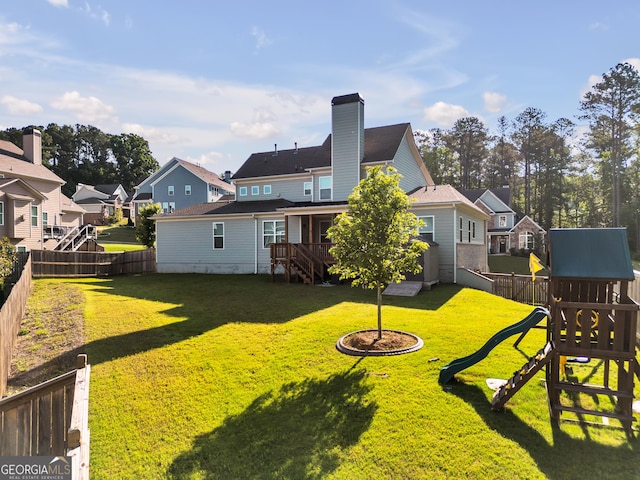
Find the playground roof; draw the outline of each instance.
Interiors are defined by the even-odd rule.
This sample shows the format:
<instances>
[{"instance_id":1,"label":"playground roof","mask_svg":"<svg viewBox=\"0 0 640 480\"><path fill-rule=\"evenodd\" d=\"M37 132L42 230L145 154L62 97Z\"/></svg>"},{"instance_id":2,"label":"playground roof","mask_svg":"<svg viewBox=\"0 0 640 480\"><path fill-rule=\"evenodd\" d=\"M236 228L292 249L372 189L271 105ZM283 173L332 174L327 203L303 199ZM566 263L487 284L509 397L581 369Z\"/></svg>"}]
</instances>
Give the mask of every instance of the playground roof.
<instances>
[{"instance_id":1,"label":"playground roof","mask_svg":"<svg viewBox=\"0 0 640 480\"><path fill-rule=\"evenodd\" d=\"M585 278L620 280L633 280L634 276L625 228L588 228L584 229L551 229L549 233L549 264L552 277Z\"/></svg>"}]
</instances>

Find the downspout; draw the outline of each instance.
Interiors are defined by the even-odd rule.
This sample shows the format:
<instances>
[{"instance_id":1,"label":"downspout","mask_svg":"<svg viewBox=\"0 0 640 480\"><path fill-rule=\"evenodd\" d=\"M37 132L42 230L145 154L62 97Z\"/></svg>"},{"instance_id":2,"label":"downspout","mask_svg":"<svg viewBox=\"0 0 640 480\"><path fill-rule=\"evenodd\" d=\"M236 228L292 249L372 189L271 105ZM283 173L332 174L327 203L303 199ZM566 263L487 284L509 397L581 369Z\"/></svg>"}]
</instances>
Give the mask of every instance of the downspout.
<instances>
[{"instance_id":1,"label":"downspout","mask_svg":"<svg viewBox=\"0 0 640 480\"><path fill-rule=\"evenodd\" d=\"M258 274L258 222L256 217L255 214L252 214L252 218L254 219L254 274Z\"/></svg>"},{"instance_id":2,"label":"downspout","mask_svg":"<svg viewBox=\"0 0 640 480\"><path fill-rule=\"evenodd\" d=\"M453 283L457 285L457 257L458 235L459 233L457 229L458 225L457 224L457 209L454 204L453 211L453 226L454 230L453 231L454 235L453 236L454 240L453 245L453 268L454 266L453 273Z\"/></svg>"}]
</instances>

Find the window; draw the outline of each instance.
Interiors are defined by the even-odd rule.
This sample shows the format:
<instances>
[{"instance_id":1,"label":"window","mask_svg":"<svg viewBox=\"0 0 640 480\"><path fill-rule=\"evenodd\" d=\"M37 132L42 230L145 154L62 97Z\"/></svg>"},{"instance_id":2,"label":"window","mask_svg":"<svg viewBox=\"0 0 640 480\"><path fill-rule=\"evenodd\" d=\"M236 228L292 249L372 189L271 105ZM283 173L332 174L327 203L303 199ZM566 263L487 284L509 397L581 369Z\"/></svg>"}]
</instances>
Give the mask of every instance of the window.
<instances>
[{"instance_id":1,"label":"window","mask_svg":"<svg viewBox=\"0 0 640 480\"><path fill-rule=\"evenodd\" d=\"M31 226L36 227L38 226L38 207L36 206L31 206Z\"/></svg>"},{"instance_id":2,"label":"window","mask_svg":"<svg viewBox=\"0 0 640 480\"><path fill-rule=\"evenodd\" d=\"M185 196L190 196L191 194L191 185L185 185Z\"/></svg>"},{"instance_id":3,"label":"window","mask_svg":"<svg viewBox=\"0 0 640 480\"><path fill-rule=\"evenodd\" d=\"M520 249L524 249L533 250L534 246L534 236L533 232L527 231L522 233L519 236L519 247Z\"/></svg>"},{"instance_id":4,"label":"window","mask_svg":"<svg viewBox=\"0 0 640 480\"><path fill-rule=\"evenodd\" d=\"M332 184L331 180L331 176L319 177L319 192L321 200L331 200L331 192Z\"/></svg>"},{"instance_id":5,"label":"window","mask_svg":"<svg viewBox=\"0 0 640 480\"><path fill-rule=\"evenodd\" d=\"M269 221L263 221L263 247L266 248L272 243L281 243L285 241L285 225L284 220L271 220Z\"/></svg>"},{"instance_id":6,"label":"window","mask_svg":"<svg viewBox=\"0 0 640 480\"><path fill-rule=\"evenodd\" d=\"M311 196L312 190L312 182L304 182L303 191L304 189L304 196Z\"/></svg>"},{"instance_id":7,"label":"window","mask_svg":"<svg viewBox=\"0 0 640 480\"><path fill-rule=\"evenodd\" d=\"M224 249L224 223L220 222L213 222L213 249Z\"/></svg>"},{"instance_id":8,"label":"window","mask_svg":"<svg viewBox=\"0 0 640 480\"><path fill-rule=\"evenodd\" d=\"M252 186L251 189L251 195L259 195L259 190L260 192L259 186Z\"/></svg>"},{"instance_id":9,"label":"window","mask_svg":"<svg viewBox=\"0 0 640 480\"><path fill-rule=\"evenodd\" d=\"M467 233L468 237L468 241L470 244L472 240L476 238L476 225L475 221L468 220L468 231Z\"/></svg>"},{"instance_id":10,"label":"window","mask_svg":"<svg viewBox=\"0 0 640 480\"><path fill-rule=\"evenodd\" d=\"M43 226L47 226L48 224L48 212L42 212L42 224Z\"/></svg>"},{"instance_id":11,"label":"window","mask_svg":"<svg viewBox=\"0 0 640 480\"><path fill-rule=\"evenodd\" d=\"M242 196L247 196L247 187L245 186L241 186L239 190L239 195Z\"/></svg>"},{"instance_id":12,"label":"window","mask_svg":"<svg viewBox=\"0 0 640 480\"><path fill-rule=\"evenodd\" d=\"M0 225L4 225L4 202L0 202Z\"/></svg>"},{"instance_id":13,"label":"window","mask_svg":"<svg viewBox=\"0 0 640 480\"><path fill-rule=\"evenodd\" d=\"M462 242L463 238L463 218L461 217L459 217L459 226L458 241L461 242Z\"/></svg>"},{"instance_id":14,"label":"window","mask_svg":"<svg viewBox=\"0 0 640 480\"><path fill-rule=\"evenodd\" d=\"M171 185L169 186L168 187L168 195L170 196L174 196L174 187L175 186Z\"/></svg>"},{"instance_id":15,"label":"window","mask_svg":"<svg viewBox=\"0 0 640 480\"><path fill-rule=\"evenodd\" d=\"M263 188L263 194L266 195L270 195L271 193L271 185L264 185Z\"/></svg>"},{"instance_id":16,"label":"window","mask_svg":"<svg viewBox=\"0 0 640 480\"><path fill-rule=\"evenodd\" d=\"M174 211L175 211L175 202L163 202L162 205L163 213L170 213Z\"/></svg>"},{"instance_id":17,"label":"window","mask_svg":"<svg viewBox=\"0 0 640 480\"><path fill-rule=\"evenodd\" d=\"M500 215L498 219L498 226L499 228L503 228L507 227L507 216L505 215Z\"/></svg>"},{"instance_id":18,"label":"window","mask_svg":"<svg viewBox=\"0 0 640 480\"><path fill-rule=\"evenodd\" d=\"M21 252L23 253L27 251L26 246L22 245L20 245L16 246L16 252Z\"/></svg>"},{"instance_id":19,"label":"window","mask_svg":"<svg viewBox=\"0 0 640 480\"><path fill-rule=\"evenodd\" d=\"M171 212L175 211L175 202L169 202L169 213L171 213Z\"/></svg>"},{"instance_id":20,"label":"window","mask_svg":"<svg viewBox=\"0 0 640 480\"><path fill-rule=\"evenodd\" d=\"M424 224L418 228L418 233L428 239L433 240L434 238L434 216L419 216L418 219L422 221Z\"/></svg>"}]
</instances>

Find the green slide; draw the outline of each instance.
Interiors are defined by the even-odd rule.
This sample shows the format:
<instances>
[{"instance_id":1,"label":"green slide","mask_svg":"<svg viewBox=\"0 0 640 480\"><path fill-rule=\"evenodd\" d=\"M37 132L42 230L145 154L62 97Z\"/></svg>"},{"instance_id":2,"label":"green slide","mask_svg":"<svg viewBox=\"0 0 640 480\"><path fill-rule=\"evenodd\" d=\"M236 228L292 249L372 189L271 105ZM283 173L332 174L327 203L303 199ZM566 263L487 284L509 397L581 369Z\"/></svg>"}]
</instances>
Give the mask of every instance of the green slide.
<instances>
[{"instance_id":1,"label":"green slide","mask_svg":"<svg viewBox=\"0 0 640 480\"><path fill-rule=\"evenodd\" d=\"M448 382L453 378L455 374L477 363L486 357L491 350L497 345L506 339L516 334L522 333L535 326L548 316L548 310L542 307L536 307L529 315L520 321L501 330L491 337L479 350L472 354L455 360L440 369L439 384L444 384Z\"/></svg>"}]
</instances>

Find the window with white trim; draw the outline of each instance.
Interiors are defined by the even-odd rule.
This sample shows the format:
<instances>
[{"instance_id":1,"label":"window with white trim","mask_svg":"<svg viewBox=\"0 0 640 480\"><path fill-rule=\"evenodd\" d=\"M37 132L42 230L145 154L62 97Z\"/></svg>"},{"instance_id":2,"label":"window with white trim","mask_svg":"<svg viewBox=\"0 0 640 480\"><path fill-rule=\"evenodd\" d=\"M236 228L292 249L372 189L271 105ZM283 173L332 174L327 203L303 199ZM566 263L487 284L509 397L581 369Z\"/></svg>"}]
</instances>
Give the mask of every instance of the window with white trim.
<instances>
[{"instance_id":1,"label":"window with white trim","mask_svg":"<svg viewBox=\"0 0 640 480\"><path fill-rule=\"evenodd\" d=\"M419 216L418 219L422 221L424 224L418 227L418 233L423 236L432 240L434 239L434 216Z\"/></svg>"},{"instance_id":2,"label":"window with white trim","mask_svg":"<svg viewBox=\"0 0 640 480\"><path fill-rule=\"evenodd\" d=\"M530 231L526 231L519 234L519 248L524 249L533 250L534 246L534 233Z\"/></svg>"},{"instance_id":3,"label":"window with white trim","mask_svg":"<svg viewBox=\"0 0 640 480\"><path fill-rule=\"evenodd\" d=\"M38 226L38 207L36 206L31 206L31 226L36 227Z\"/></svg>"},{"instance_id":4,"label":"window with white trim","mask_svg":"<svg viewBox=\"0 0 640 480\"><path fill-rule=\"evenodd\" d=\"M304 182L303 189L303 195L306 196L311 196L312 192L312 182Z\"/></svg>"},{"instance_id":5,"label":"window with white trim","mask_svg":"<svg viewBox=\"0 0 640 480\"><path fill-rule=\"evenodd\" d=\"M239 188L239 195L242 196L247 196L248 191L246 186L243 186Z\"/></svg>"},{"instance_id":6,"label":"window with white trim","mask_svg":"<svg viewBox=\"0 0 640 480\"><path fill-rule=\"evenodd\" d=\"M44 212L43 210L42 215L42 224L43 226L47 226L48 224L48 212Z\"/></svg>"},{"instance_id":7,"label":"window with white trim","mask_svg":"<svg viewBox=\"0 0 640 480\"><path fill-rule=\"evenodd\" d=\"M461 242L463 241L463 218L461 217L459 217L459 228L458 237L458 241Z\"/></svg>"},{"instance_id":8,"label":"window with white trim","mask_svg":"<svg viewBox=\"0 0 640 480\"><path fill-rule=\"evenodd\" d=\"M251 195L259 195L260 191L259 186L252 186L251 189Z\"/></svg>"},{"instance_id":9,"label":"window with white trim","mask_svg":"<svg viewBox=\"0 0 640 480\"><path fill-rule=\"evenodd\" d=\"M0 225L4 225L4 202L0 202Z\"/></svg>"},{"instance_id":10,"label":"window with white trim","mask_svg":"<svg viewBox=\"0 0 640 480\"><path fill-rule=\"evenodd\" d=\"M175 202L163 202L162 205L163 213L170 213L174 211L175 211Z\"/></svg>"},{"instance_id":11,"label":"window with white trim","mask_svg":"<svg viewBox=\"0 0 640 480\"><path fill-rule=\"evenodd\" d=\"M168 188L168 195L170 196L174 196L175 190L174 192L174 187L173 185L169 185Z\"/></svg>"},{"instance_id":12,"label":"window with white trim","mask_svg":"<svg viewBox=\"0 0 640 480\"><path fill-rule=\"evenodd\" d=\"M319 194L320 200L330 200L331 198L332 180L332 176L325 176L323 177L319 177Z\"/></svg>"},{"instance_id":13,"label":"window with white trim","mask_svg":"<svg viewBox=\"0 0 640 480\"><path fill-rule=\"evenodd\" d=\"M285 241L285 225L284 220L264 220L263 223L263 247L268 248L271 243L281 243Z\"/></svg>"},{"instance_id":14,"label":"window with white trim","mask_svg":"<svg viewBox=\"0 0 640 480\"><path fill-rule=\"evenodd\" d=\"M213 249L224 249L224 222L213 222Z\"/></svg>"},{"instance_id":15,"label":"window with white trim","mask_svg":"<svg viewBox=\"0 0 640 480\"><path fill-rule=\"evenodd\" d=\"M263 188L263 194L266 195L270 195L271 193L271 185L264 185Z\"/></svg>"},{"instance_id":16,"label":"window with white trim","mask_svg":"<svg viewBox=\"0 0 640 480\"><path fill-rule=\"evenodd\" d=\"M191 185L185 185L185 196L190 196L192 192Z\"/></svg>"},{"instance_id":17,"label":"window with white trim","mask_svg":"<svg viewBox=\"0 0 640 480\"><path fill-rule=\"evenodd\" d=\"M499 215L498 220L498 227L501 228L506 228L507 226L507 216L505 215Z\"/></svg>"},{"instance_id":18,"label":"window with white trim","mask_svg":"<svg viewBox=\"0 0 640 480\"><path fill-rule=\"evenodd\" d=\"M27 251L27 247L23 245L20 245L16 246L16 251L19 252L25 253Z\"/></svg>"}]
</instances>

